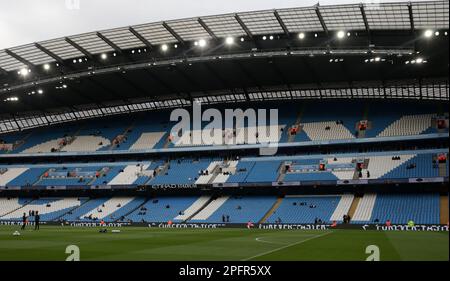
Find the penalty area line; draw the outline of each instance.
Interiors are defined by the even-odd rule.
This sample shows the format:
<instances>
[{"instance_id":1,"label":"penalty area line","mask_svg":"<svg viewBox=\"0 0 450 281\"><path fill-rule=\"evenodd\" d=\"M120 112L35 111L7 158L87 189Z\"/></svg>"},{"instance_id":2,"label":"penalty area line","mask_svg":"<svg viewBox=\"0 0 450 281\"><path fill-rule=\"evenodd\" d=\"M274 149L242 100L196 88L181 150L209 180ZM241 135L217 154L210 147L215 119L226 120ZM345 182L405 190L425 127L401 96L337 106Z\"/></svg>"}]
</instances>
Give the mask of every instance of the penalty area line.
<instances>
[{"instance_id":1,"label":"penalty area line","mask_svg":"<svg viewBox=\"0 0 450 281\"><path fill-rule=\"evenodd\" d=\"M284 243L269 241L263 239L263 237L258 237L254 239L256 240L255 241L264 243L280 245L287 245L290 243ZM303 236L307 238L315 236L318 236L316 235L297 235L296 237L298 238L299 236Z\"/></svg>"},{"instance_id":2,"label":"penalty area line","mask_svg":"<svg viewBox=\"0 0 450 281\"><path fill-rule=\"evenodd\" d=\"M328 232L318 235L312 237L301 241L286 245L272 250L265 252L262 253L245 259L240 260L243 261L249 261L256 258L270 254L275 252L280 251L293 246L299 245L306 242L310 241L317 238L323 237L327 235L334 233L331 231L332 232Z\"/></svg>"},{"instance_id":3,"label":"penalty area line","mask_svg":"<svg viewBox=\"0 0 450 281\"><path fill-rule=\"evenodd\" d=\"M269 241L262 240L262 239L258 237L259 238L254 239L258 242L266 243L270 244L281 245L286 245L288 244L282 243L281 243Z\"/></svg>"}]
</instances>

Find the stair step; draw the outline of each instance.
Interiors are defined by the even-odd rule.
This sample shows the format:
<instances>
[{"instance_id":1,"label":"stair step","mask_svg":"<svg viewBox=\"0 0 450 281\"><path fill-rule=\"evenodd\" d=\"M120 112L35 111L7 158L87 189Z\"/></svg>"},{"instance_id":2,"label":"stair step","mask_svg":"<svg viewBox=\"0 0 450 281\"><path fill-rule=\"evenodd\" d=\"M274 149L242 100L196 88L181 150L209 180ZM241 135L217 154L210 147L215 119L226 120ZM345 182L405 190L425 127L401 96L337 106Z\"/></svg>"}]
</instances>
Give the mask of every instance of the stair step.
<instances>
[{"instance_id":1,"label":"stair step","mask_svg":"<svg viewBox=\"0 0 450 281\"><path fill-rule=\"evenodd\" d=\"M261 224L265 223L270 216L278 209L281 204L283 200L283 198L281 197L277 199L277 200L272 207L264 216L260 221L259 224Z\"/></svg>"},{"instance_id":2,"label":"stair step","mask_svg":"<svg viewBox=\"0 0 450 281\"><path fill-rule=\"evenodd\" d=\"M442 195L440 198L440 223L444 225L449 223L449 200L448 195Z\"/></svg>"},{"instance_id":3,"label":"stair step","mask_svg":"<svg viewBox=\"0 0 450 281\"><path fill-rule=\"evenodd\" d=\"M446 177L447 175L447 168L446 163L439 163L439 168L438 166L439 172L439 176L442 177Z\"/></svg>"},{"instance_id":4,"label":"stair step","mask_svg":"<svg viewBox=\"0 0 450 281\"><path fill-rule=\"evenodd\" d=\"M353 201L349 210L349 214L350 218L354 218L353 217L355 213L361 198L356 196L355 196Z\"/></svg>"},{"instance_id":5,"label":"stair step","mask_svg":"<svg viewBox=\"0 0 450 281\"><path fill-rule=\"evenodd\" d=\"M298 114L295 122L293 126L299 126L301 122L301 118L302 119L305 107L304 104L300 109L299 113ZM295 138L295 135L290 135L289 133L289 129L291 128L286 128L287 130L287 132L285 133L289 134L288 139L288 143L293 142Z\"/></svg>"}]
</instances>

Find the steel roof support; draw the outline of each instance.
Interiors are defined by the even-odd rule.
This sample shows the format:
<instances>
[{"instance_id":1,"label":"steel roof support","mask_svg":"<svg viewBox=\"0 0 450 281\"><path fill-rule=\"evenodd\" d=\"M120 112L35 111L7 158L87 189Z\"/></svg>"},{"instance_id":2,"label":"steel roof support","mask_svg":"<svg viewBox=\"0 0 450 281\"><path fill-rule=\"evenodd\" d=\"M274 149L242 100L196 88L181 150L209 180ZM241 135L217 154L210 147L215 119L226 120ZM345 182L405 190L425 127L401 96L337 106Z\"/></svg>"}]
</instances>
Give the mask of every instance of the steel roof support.
<instances>
[{"instance_id":1,"label":"steel roof support","mask_svg":"<svg viewBox=\"0 0 450 281\"><path fill-rule=\"evenodd\" d=\"M329 32L325 22L321 14L321 12L319 8L319 5L316 5L315 7L315 11L321 24L324 31L324 32L328 35Z\"/></svg>"},{"instance_id":2,"label":"steel roof support","mask_svg":"<svg viewBox=\"0 0 450 281\"><path fill-rule=\"evenodd\" d=\"M96 35L102 40L106 43L112 48L114 49L114 51L120 54L122 53L122 49L119 47L113 42L106 37L102 34L99 32L97 32Z\"/></svg>"},{"instance_id":3,"label":"steel roof support","mask_svg":"<svg viewBox=\"0 0 450 281\"><path fill-rule=\"evenodd\" d=\"M67 37L66 36L65 41L71 45L90 59L93 59L93 55L85 49L69 38Z\"/></svg>"},{"instance_id":4,"label":"steel roof support","mask_svg":"<svg viewBox=\"0 0 450 281\"><path fill-rule=\"evenodd\" d=\"M249 29L242 20L238 14L235 14L235 18L236 20L249 38L253 39L253 35Z\"/></svg>"},{"instance_id":5,"label":"steel roof support","mask_svg":"<svg viewBox=\"0 0 450 281\"><path fill-rule=\"evenodd\" d=\"M185 44L185 42L180 35L173 30L166 22L163 22L164 29L165 27L167 31L179 41L179 43L184 44Z\"/></svg>"},{"instance_id":6,"label":"steel roof support","mask_svg":"<svg viewBox=\"0 0 450 281\"><path fill-rule=\"evenodd\" d=\"M201 18L198 18L198 22L202 27L214 40L218 40L219 39L214 33Z\"/></svg>"},{"instance_id":7,"label":"steel roof support","mask_svg":"<svg viewBox=\"0 0 450 281\"><path fill-rule=\"evenodd\" d=\"M36 66L27 60L16 54L8 49L3 50L10 56L17 60L26 65L30 68L34 68Z\"/></svg>"},{"instance_id":8,"label":"steel roof support","mask_svg":"<svg viewBox=\"0 0 450 281\"><path fill-rule=\"evenodd\" d=\"M372 42L371 37L371 32L370 28L365 11L364 4L360 4L360 9L363 19L364 23L368 38L368 40L369 46Z\"/></svg>"},{"instance_id":9,"label":"steel roof support","mask_svg":"<svg viewBox=\"0 0 450 281\"><path fill-rule=\"evenodd\" d=\"M34 43L35 47L37 48L52 58L59 63L62 64L64 63L63 59L52 52L38 43Z\"/></svg>"},{"instance_id":10,"label":"steel roof support","mask_svg":"<svg viewBox=\"0 0 450 281\"><path fill-rule=\"evenodd\" d=\"M289 38L291 37L290 34L290 33L287 27L284 23L277 10L274 10L274 15L276 18L278 22L282 28L286 36Z\"/></svg>"},{"instance_id":11,"label":"steel roof support","mask_svg":"<svg viewBox=\"0 0 450 281\"><path fill-rule=\"evenodd\" d=\"M137 31L132 27L129 27L129 31L137 38L149 48L149 49L153 49L153 45L146 39Z\"/></svg>"},{"instance_id":12,"label":"steel roof support","mask_svg":"<svg viewBox=\"0 0 450 281\"><path fill-rule=\"evenodd\" d=\"M409 1L408 6L409 18L410 22L411 32L414 33L415 31L415 26L413 14L411 1L410 3Z\"/></svg>"}]
</instances>

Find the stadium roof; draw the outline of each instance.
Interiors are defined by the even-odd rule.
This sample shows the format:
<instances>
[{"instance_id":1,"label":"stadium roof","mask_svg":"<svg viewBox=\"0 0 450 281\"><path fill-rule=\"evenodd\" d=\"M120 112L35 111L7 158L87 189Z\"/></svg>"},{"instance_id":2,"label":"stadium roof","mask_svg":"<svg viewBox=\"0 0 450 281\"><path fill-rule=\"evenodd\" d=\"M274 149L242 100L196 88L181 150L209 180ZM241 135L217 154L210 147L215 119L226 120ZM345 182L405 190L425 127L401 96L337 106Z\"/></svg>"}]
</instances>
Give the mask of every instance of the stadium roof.
<instances>
[{"instance_id":1,"label":"stadium roof","mask_svg":"<svg viewBox=\"0 0 450 281\"><path fill-rule=\"evenodd\" d=\"M27 66L33 66L107 52L156 46L161 44L180 43L202 39L222 38L230 36L237 37L243 36L272 35L287 33L306 32L323 32L341 30L349 30L353 31L364 30L448 29L449 23L449 1L444 1L427 2L396 3L326 6L321 6L250 12L202 17L145 24L119 28L64 37L11 48L0 51L0 68L4 71L16 71Z\"/></svg>"},{"instance_id":2,"label":"stadium roof","mask_svg":"<svg viewBox=\"0 0 450 281\"><path fill-rule=\"evenodd\" d=\"M382 97L391 97L384 90L388 86L401 84L410 87L445 89L431 96L437 99L448 99L448 51L449 1L428 1L424 2L334 5L247 12L185 19L137 25L70 36L0 50L0 112L17 114L27 111L47 111L54 108L75 107L88 104L103 107L110 103L129 104L145 99L153 101L183 99L189 102L196 98L205 99L214 96L243 94L248 101L252 94L276 91L288 93L305 90L325 92L335 89L351 93L353 88L380 88ZM422 40L424 32L432 33L433 40ZM426 98L427 89L412 98ZM424 62L421 67L411 68L416 61ZM364 62L368 66L362 71Z\"/></svg>"}]
</instances>

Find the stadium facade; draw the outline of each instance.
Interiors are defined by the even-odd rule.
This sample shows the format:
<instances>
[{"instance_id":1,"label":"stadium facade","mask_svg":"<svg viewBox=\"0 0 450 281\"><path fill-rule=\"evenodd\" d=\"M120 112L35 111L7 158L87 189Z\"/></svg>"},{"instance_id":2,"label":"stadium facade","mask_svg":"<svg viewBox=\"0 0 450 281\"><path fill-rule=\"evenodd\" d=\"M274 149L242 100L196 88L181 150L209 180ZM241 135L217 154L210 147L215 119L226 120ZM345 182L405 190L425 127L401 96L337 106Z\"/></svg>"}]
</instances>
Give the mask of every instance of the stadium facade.
<instances>
[{"instance_id":1,"label":"stadium facade","mask_svg":"<svg viewBox=\"0 0 450 281\"><path fill-rule=\"evenodd\" d=\"M448 48L449 1L320 6L237 13L144 24L71 36L0 50L0 221L4 224L19 222L24 212L38 211L45 223L95 224L101 221L114 224L153 224L165 227L165 223L223 226L258 224L263 228L342 224L344 215L350 215L349 226L417 223L430 230L448 225L448 99ZM209 119L198 122L189 130L173 131L177 121L169 118L175 109L191 109L197 104L224 115L227 110L278 109L278 123L261 126L245 121L243 127L225 126L219 130L220 144L194 143L192 138L199 133L212 134ZM271 155L260 152L275 148Z\"/></svg>"}]
</instances>

